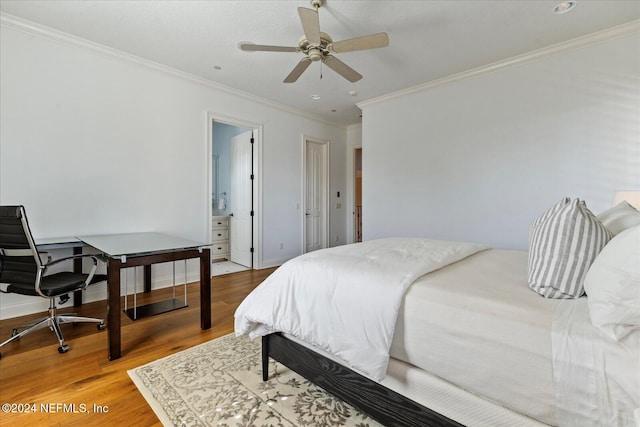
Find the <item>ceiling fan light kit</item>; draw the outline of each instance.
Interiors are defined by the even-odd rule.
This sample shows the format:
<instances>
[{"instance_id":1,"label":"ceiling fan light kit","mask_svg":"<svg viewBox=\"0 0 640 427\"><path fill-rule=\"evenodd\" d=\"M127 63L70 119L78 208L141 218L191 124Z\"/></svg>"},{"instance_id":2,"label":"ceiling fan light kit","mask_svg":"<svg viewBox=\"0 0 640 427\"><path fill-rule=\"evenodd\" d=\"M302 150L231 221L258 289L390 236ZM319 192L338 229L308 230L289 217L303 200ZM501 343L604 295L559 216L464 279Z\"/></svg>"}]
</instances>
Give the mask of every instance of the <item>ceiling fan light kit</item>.
<instances>
[{"instance_id":1,"label":"ceiling fan light kit","mask_svg":"<svg viewBox=\"0 0 640 427\"><path fill-rule=\"evenodd\" d=\"M385 32L334 42L328 34L320 31L318 9L324 4L324 0L310 0L311 4L315 10L299 7L298 11L304 34L296 47L261 45L245 42L239 44L240 49L244 51L283 52L300 52L305 55L284 80L284 83L293 83L298 79L311 63L320 61L350 82L355 82L361 79L362 75L337 58L333 54L386 47L390 44L388 36Z\"/></svg>"}]
</instances>

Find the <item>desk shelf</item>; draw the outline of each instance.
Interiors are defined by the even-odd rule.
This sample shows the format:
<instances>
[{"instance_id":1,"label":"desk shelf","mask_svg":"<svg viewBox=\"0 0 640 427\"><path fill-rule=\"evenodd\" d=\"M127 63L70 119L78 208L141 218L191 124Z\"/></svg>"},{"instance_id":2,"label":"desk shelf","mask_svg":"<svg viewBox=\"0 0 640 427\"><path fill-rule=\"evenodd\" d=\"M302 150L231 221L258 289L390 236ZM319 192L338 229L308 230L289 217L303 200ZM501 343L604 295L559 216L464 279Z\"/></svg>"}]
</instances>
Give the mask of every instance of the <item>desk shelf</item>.
<instances>
[{"instance_id":1,"label":"desk shelf","mask_svg":"<svg viewBox=\"0 0 640 427\"><path fill-rule=\"evenodd\" d=\"M123 311L130 319L136 321L148 317L184 308L189 306L183 302L174 298L171 299L139 306L136 308L129 308ZM134 309L135 311L135 318L134 315Z\"/></svg>"}]
</instances>

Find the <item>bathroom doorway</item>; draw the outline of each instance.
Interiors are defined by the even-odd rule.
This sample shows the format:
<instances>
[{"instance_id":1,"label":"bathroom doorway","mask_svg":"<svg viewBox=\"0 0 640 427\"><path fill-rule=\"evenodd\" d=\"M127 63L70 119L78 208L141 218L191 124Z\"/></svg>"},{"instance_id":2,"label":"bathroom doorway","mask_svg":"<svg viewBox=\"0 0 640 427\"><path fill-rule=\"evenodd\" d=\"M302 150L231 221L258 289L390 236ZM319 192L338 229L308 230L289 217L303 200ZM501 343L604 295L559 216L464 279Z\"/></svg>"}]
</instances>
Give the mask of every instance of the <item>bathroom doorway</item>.
<instances>
[{"instance_id":1,"label":"bathroom doorway","mask_svg":"<svg viewBox=\"0 0 640 427\"><path fill-rule=\"evenodd\" d=\"M258 234L255 226L257 189L256 180L258 163L256 159L255 142L259 129L211 118L211 208L212 276L256 268L255 250Z\"/></svg>"}]
</instances>

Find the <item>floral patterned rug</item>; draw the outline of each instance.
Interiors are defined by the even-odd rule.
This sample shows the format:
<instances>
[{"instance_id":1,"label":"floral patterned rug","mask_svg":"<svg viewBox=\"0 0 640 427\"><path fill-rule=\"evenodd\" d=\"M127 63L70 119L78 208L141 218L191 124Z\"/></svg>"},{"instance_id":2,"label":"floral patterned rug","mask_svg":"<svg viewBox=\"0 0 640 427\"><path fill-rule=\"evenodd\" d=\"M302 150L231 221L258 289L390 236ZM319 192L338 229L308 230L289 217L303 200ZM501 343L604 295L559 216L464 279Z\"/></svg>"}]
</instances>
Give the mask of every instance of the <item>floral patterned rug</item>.
<instances>
[{"instance_id":1,"label":"floral patterned rug","mask_svg":"<svg viewBox=\"0 0 640 427\"><path fill-rule=\"evenodd\" d=\"M312 426L338 426L371 427L381 425L369 417L311 383L279 363L270 360L270 379L262 382L261 363L261 341L235 336L231 334L128 371L129 375L158 417L165 426L219 426L223 427Z\"/></svg>"}]
</instances>

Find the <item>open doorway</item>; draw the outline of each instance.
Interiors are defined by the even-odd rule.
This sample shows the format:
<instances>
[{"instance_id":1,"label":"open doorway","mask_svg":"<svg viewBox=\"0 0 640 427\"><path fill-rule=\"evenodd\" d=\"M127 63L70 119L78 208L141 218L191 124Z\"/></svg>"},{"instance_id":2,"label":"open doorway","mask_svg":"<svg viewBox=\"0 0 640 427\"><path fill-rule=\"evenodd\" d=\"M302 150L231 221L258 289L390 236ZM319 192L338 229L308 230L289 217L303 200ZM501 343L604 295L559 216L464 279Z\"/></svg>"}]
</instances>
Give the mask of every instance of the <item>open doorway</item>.
<instances>
[{"instance_id":1,"label":"open doorway","mask_svg":"<svg viewBox=\"0 0 640 427\"><path fill-rule=\"evenodd\" d=\"M212 262L211 270L212 276L257 268L260 260L256 248L260 237L257 218L259 195L259 187L257 182L259 163L259 154L256 149L260 133L260 128L245 124L210 117L210 144L211 174L209 200L211 222Z\"/></svg>"}]
</instances>

